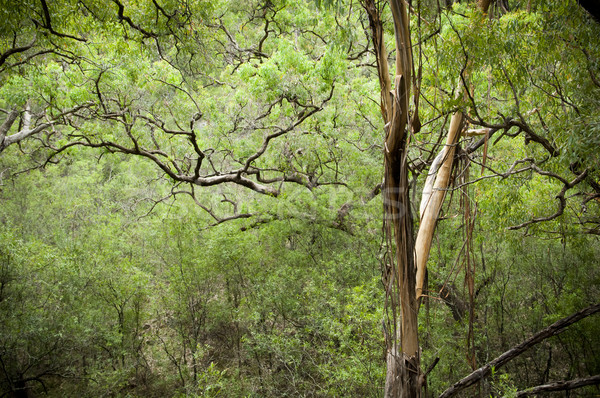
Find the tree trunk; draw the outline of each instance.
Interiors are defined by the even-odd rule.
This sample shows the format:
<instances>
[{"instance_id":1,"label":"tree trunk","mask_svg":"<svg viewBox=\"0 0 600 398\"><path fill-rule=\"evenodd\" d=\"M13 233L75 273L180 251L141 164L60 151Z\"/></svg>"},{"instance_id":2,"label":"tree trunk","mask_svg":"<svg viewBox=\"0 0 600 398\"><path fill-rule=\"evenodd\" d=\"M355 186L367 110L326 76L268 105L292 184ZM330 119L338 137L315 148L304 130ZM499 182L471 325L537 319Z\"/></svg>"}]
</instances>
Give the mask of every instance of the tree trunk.
<instances>
[{"instance_id":1,"label":"tree trunk","mask_svg":"<svg viewBox=\"0 0 600 398\"><path fill-rule=\"evenodd\" d=\"M390 250L389 263L390 272L385 276L388 296L392 314L393 333L387 334L387 372L385 390L385 398L420 398L420 374L417 310L415 279L413 225L410 203L407 161L407 145L409 118L409 102L413 64L409 31L409 20L405 0L390 0L390 6L394 22L396 45L396 73L393 90L389 74L387 55L383 38L383 28L380 11L374 0L363 0L362 4L369 16L377 62L381 93L381 110L385 125L384 158L384 222Z\"/></svg>"},{"instance_id":2,"label":"tree trunk","mask_svg":"<svg viewBox=\"0 0 600 398\"><path fill-rule=\"evenodd\" d=\"M490 5L493 2L490 0L478 0L478 4L481 10L485 13L487 13Z\"/></svg>"}]
</instances>

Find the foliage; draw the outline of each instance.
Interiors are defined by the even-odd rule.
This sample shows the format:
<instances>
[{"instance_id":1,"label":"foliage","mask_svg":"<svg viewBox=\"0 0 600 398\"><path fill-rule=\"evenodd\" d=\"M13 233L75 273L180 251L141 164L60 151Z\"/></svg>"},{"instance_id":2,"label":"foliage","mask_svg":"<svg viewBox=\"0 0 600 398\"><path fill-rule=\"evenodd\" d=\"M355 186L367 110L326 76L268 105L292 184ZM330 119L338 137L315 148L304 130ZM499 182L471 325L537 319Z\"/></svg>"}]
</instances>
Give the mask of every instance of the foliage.
<instances>
[{"instance_id":1,"label":"foliage","mask_svg":"<svg viewBox=\"0 0 600 398\"><path fill-rule=\"evenodd\" d=\"M355 2L339 1L123 1L1 1L0 17L0 106L2 122L17 113L1 138L39 127L39 131L0 150L0 395L61 396L380 397L385 377L384 288L381 283L386 246L382 239L380 190L383 141L377 75L367 17ZM463 109L470 123L464 130L490 129L485 153L476 145L484 136L462 137L453 185L439 221L429 263L428 296L419 314L423 368L441 358L426 380L433 396L471 371L470 352L480 366L555 320L598 301L600 283L598 125L600 107L598 25L571 1L511 2L507 12L498 3L486 17L473 2L457 2L446 9L424 0L413 3L412 36L420 94L419 115L423 127L412 135L410 152L411 190L415 204L433 158L440 151L451 112ZM531 350L478 387L481 396L509 394L532 385L599 374L599 322L588 318ZM388 8L383 8L387 46L393 48L393 28ZM469 315L468 265L474 268L473 317ZM466 199L475 223L468 241ZM463 78L470 88L467 97L456 97ZM592 395L593 387L572 392L572 396Z\"/></svg>"}]
</instances>

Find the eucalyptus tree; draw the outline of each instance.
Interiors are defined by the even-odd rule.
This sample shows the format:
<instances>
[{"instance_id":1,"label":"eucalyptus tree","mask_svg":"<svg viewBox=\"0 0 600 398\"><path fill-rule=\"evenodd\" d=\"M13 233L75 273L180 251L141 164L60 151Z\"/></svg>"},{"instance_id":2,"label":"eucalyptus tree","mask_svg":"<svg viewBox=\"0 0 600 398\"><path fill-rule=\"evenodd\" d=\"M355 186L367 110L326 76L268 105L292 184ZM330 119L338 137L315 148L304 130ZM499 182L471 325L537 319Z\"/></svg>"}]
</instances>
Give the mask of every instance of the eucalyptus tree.
<instances>
[{"instance_id":1,"label":"eucalyptus tree","mask_svg":"<svg viewBox=\"0 0 600 398\"><path fill-rule=\"evenodd\" d=\"M549 215L537 216L508 228L520 229L561 217L567 206L566 192L577 187L583 197L582 206L598 196L595 155L576 155L591 142L586 138L582 146L562 143L569 155L560 157L560 134L548 127L541 110L535 106L525 117L522 110L524 102L562 106L565 120L572 118L592 129L595 111L583 114L579 108L585 104L571 99L583 86L592 91L592 103L598 100L597 81L590 51L597 51L588 35L598 27L588 22L583 29L574 28L568 37L553 24L574 10L563 8L546 8L532 12L530 3L525 14L510 10L506 2L495 4L496 17L484 18L493 2L479 1L476 6L456 6L448 11L438 13L428 24L432 33L423 38L421 2L413 10L419 28L416 34L409 27L409 5L403 1L377 2L364 0L363 5L369 16L381 90L381 107L385 125L384 216L388 224L389 270L384 277L392 315L388 327L388 373L386 381L386 396L420 396L427 372L420 371L417 316L419 305L415 296L422 297L427 290L424 286L428 256L436 224L450 180L455 154L467 161L457 173L462 174L462 190L479 180L530 172L548 177L563 185L557 195L558 209ZM524 37L506 30L512 26L534 22L540 24L527 32L547 43L548 37L563 40L579 56L579 66L569 62L564 68L555 60L530 59L514 51L514 43L497 43L490 37L510 37L518 42ZM494 144L504 137L524 136L526 145L533 141L540 146L529 156L516 159L505 173L495 171L488 160L488 140L499 131L503 132ZM413 241L408 171L415 179L427 162L409 162L408 136L413 145L433 161L424 187L416 248ZM419 145L421 124L430 124L439 118L438 96L446 97L446 109L453 112L444 146L438 156L433 159L442 137L429 149ZM394 84L388 70L388 54L385 48L383 14L389 3L396 42ZM466 275L471 301L471 321L474 289L470 262L472 225L469 195L464 195L465 223L468 227L465 253L467 265ZM559 76L574 69L583 73L577 90L567 90L568 82ZM468 180L469 165L472 161L491 173L473 181ZM455 63L442 73L426 68L440 65L440 53L445 53ZM583 232L596 233L595 228L585 229L586 224L596 225L597 208L592 217L580 217ZM560 46L550 45L548 49L552 55L573 60L573 51L567 55ZM425 41L439 35L446 40L447 52L436 45L428 46ZM537 73L538 68L551 71L552 79ZM444 92L439 79L446 79L451 89ZM484 79L488 80L486 97L481 94ZM574 157L579 159L565 168L565 160ZM473 143L466 137L476 135L484 136ZM532 85L534 90L514 82L518 80ZM419 51L419 63L414 62L413 51ZM476 150L482 147L484 155L476 157ZM569 177L560 174L570 170L575 176ZM553 26L554 30L540 29L546 24ZM554 94L545 89L545 84L555 89ZM455 148L462 144L466 146L458 152ZM492 72L498 66L502 74ZM540 120L531 121L532 114ZM555 164L551 158L561 158ZM508 110L503 101L511 104ZM427 104L419 109L419 102Z\"/></svg>"}]
</instances>

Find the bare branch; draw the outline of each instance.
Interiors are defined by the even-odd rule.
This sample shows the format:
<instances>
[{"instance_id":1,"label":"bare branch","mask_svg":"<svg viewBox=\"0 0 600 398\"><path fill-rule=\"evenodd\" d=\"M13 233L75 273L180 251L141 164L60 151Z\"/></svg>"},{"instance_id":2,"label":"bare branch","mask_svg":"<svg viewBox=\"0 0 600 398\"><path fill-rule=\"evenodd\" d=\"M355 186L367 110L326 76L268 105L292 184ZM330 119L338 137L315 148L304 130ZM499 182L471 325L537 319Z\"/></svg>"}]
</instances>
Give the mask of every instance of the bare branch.
<instances>
[{"instance_id":1,"label":"bare branch","mask_svg":"<svg viewBox=\"0 0 600 398\"><path fill-rule=\"evenodd\" d=\"M583 319L600 311L600 302L579 311L567 317L563 318L537 333L532 336L518 345L514 347L459 381L442 393L438 398L447 398L455 395L459 392L477 383L482 379L490 375L494 369L496 371L513 359L520 355L535 345L550 337L554 336L563 332L565 328Z\"/></svg>"},{"instance_id":2,"label":"bare branch","mask_svg":"<svg viewBox=\"0 0 600 398\"><path fill-rule=\"evenodd\" d=\"M522 391L518 391L515 396L517 398L529 396L547 392L558 391L563 391L576 389L591 385L596 385L600 384L600 375L596 375L588 377L565 381L558 381L526 389Z\"/></svg>"},{"instance_id":3,"label":"bare branch","mask_svg":"<svg viewBox=\"0 0 600 398\"><path fill-rule=\"evenodd\" d=\"M14 47L9 49L5 52L0 55L0 66L2 66L6 61L9 56L26 51L33 47L36 41L36 38L34 37L33 41L28 45L20 47Z\"/></svg>"},{"instance_id":4,"label":"bare branch","mask_svg":"<svg viewBox=\"0 0 600 398\"><path fill-rule=\"evenodd\" d=\"M538 217L518 225L509 227L508 230L515 230L523 228L535 223L543 222L552 220L562 215L566 206L565 192L581 182L587 177L588 171L587 169L585 170L573 180L569 182L560 176L554 173L545 171L533 164L531 168L539 174L552 177L561 181L564 185L560 192L555 198L559 200L559 207L555 213L546 217Z\"/></svg>"}]
</instances>

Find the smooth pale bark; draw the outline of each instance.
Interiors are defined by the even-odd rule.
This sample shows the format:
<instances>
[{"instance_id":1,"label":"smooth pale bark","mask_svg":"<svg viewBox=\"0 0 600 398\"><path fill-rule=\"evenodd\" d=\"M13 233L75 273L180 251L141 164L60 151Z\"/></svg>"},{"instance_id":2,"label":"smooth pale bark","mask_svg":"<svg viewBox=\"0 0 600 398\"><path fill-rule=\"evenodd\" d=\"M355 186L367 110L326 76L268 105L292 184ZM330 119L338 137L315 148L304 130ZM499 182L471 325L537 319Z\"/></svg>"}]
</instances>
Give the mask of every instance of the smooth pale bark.
<instances>
[{"instance_id":1,"label":"smooth pale bark","mask_svg":"<svg viewBox=\"0 0 600 398\"><path fill-rule=\"evenodd\" d=\"M421 219L422 219L433 192L434 185L438 171L444 157L444 148L439 153L434 159L430 167L430 169L423 188L422 197L420 204L419 214Z\"/></svg>"},{"instance_id":2,"label":"smooth pale bark","mask_svg":"<svg viewBox=\"0 0 600 398\"><path fill-rule=\"evenodd\" d=\"M27 102L22 119L22 127L20 131L11 135L6 135L14 123L20 112L13 110L11 111L4 122L0 127L0 153L7 147L28 137L38 133L51 126L53 123L44 123L37 126L33 129L30 128L31 122L31 115L29 102Z\"/></svg>"},{"instance_id":3,"label":"smooth pale bark","mask_svg":"<svg viewBox=\"0 0 600 398\"><path fill-rule=\"evenodd\" d=\"M430 193L422 199L421 207L425 211L421 215L421 221L418 232L415 245L415 261L417 266L416 279L416 296L418 300L422 295L427 263L434 232L437 221L449 184L456 145L461 132L464 118L462 112L456 112L451 119L446 144L443 149L442 163L438 170L433 187Z\"/></svg>"},{"instance_id":4,"label":"smooth pale bark","mask_svg":"<svg viewBox=\"0 0 600 398\"><path fill-rule=\"evenodd\" d=\"M9 112L5 120L0 126L0 153L9 146L19 142L33 135L37 134L50 127L58 123L66 116L75 113L84 108L91 106L91 103L86 103L67 110L60 114L55 116L51 119L49 115L45 115L46 122L33 126L32 125L32 116L30 104L28 100L22 113L20 130L14 134L8 135L8 134L14 123L21 113L15 109Z\"/></svg>"}]
</instances>

